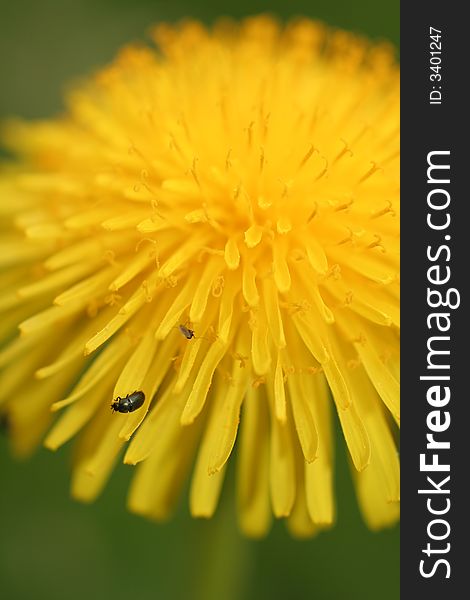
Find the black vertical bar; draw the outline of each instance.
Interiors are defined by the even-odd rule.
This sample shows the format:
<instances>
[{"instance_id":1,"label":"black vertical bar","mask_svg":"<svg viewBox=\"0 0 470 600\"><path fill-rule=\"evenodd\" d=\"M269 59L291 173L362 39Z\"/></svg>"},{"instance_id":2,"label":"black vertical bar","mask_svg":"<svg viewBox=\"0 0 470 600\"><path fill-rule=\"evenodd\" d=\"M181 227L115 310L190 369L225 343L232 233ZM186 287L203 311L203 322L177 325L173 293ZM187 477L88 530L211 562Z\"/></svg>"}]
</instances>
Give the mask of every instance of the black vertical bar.
<instances>
[{"instance_id":1,"label":"black vertical bar","mask_svg":"<svg viewBox=\"0 0 470 600\"><path fill-rule=\"evenodd\" d=\"M464 3L430 0L401 3L401 208L401 253L402 377L401 400L403 416L401 438L402 488L401 599L467 598L470 567L465 547L470 530L470 519L463 511L470 503L465 483L470 480L468 464L470 433L467 407L470 401L467 379L470 374L468 344L470 329L467 309L470 250L469 192L466 187L469 149L464 147L464 140L469 139L469 110L465 91L470 71L468 62L470 30L463 13ZM449 471L425 471L420 464L421 453L427 466L435 460L441 465L449 465ZM427 434L433 434L432 441L450 442L450 448L427 448ZM439 295L435 293L428 299L428 289L440 292L443 300L457 307L439 305ZM451 169L431 169L428 176L429 161ZM449 354L429 355L430 349L449 350ZM449 282L435 283L430 280L443 280L450 274ZM423 377L449 377L449 379L419 379ZM446 386L451 398L445 402ZM429 316L433 313L444 315L439 318ZM430 342L432 336L442 337Z\"/></svg>"}]
</instances>

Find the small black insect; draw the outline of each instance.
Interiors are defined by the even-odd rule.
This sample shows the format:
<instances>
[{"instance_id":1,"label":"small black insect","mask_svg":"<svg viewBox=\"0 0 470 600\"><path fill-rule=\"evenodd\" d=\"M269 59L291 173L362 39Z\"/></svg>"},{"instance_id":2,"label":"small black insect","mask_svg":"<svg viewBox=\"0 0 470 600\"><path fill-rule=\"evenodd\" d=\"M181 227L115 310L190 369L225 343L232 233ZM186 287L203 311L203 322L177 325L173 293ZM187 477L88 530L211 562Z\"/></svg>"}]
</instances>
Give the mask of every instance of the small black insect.
<instances>
[{"instance_id":1,"label":"small black insect","mask_svg":"<svg viewBox=\"0 0 470 600\"><path fill-rule=\"evenodd\" d=\"M179 325L178 328L179 330L185 338L189 340L193 338L195 338L195 332L184 325Z\"/></svg>"},{"instance_id":2,"label":"small black insect","mask_svg":"<svg viewBox=\"0 0 470 600\"><path fill-rule=\"evenodd\" d=\"M131 394L129 394L123 398L118 397L112 402L111 407L114 412L127 413L132 412L140 408L143 404L145 400L145 394L141 391L135 391Z\"/></svg>"}]
</instances>

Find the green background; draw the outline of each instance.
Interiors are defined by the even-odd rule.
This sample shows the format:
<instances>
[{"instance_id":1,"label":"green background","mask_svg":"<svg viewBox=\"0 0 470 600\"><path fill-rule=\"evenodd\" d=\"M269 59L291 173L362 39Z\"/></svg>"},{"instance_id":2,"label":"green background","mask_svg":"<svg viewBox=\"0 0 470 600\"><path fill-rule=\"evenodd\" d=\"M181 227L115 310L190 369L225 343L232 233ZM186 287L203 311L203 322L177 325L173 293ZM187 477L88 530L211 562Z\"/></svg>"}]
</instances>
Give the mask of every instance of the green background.
<instances>
[{"instance_id":1,"label":"green background","mask_svg":"<svg viewBox=\"0 0 470 600\"><path fill-rule=\"evenodd\" d=\"M282 522L276 522L269 536L259 543L241 538L234 523L233 482L229 475L218 512L212 521L195 521L188 516L187 497L183 497L174 520L160 526L125 512L125 498L132 468L121 465L116 470L102 497L94 505L82 505L69 499L68 448L54 454L42 449L26 462L16 463L10 458L5 437L0 433L0 595L10 600L120 599L207 600L303 599L334 600L397 600L399 596L399 527L374 534L366 529L359 514L341 436L338 430L336 481L339 521L334 529L306 542L291 539ZM126 42L145 39L145 31L152 22L192 16L210 22L220 15L242 16L267 11L284 18L303 14L377 38L399 43L399 1L329 0L274 1L236 0L194 2L137 0L0 0L0 119L6 116L45 117L61 110L64 84L111 60L117 49Z\"/></svg>"}]
</instances>

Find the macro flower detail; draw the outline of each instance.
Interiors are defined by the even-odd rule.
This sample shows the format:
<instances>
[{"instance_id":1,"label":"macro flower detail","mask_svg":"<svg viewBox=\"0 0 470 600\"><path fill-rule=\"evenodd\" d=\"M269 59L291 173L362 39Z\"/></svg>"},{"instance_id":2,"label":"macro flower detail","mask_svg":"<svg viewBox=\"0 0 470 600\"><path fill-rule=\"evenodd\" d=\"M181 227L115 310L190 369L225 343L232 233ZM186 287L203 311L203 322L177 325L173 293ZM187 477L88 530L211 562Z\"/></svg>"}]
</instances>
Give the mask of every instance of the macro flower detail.
<instances>
[{"instance_id":1,"label":"macro flower detail","mask_svg":"<svg viewBox=\"0 0 470 600\"><path fill-rule=\"evenodd\" d=\"M157 520L167 518L190 476L189 505L193 516L210 517L216 509L230 455L235 454L239 523L246 535L261 536L268 530L272 517L286 517L292 534L305 537L331 525L335 518L332 424L335 410L345 439L362 513L372 529L390 525L398 519L399 468L395 437L399 416L399 74L390 48L304 19L282 26L264 15L238 24L221 20L210 31L194 21L152 30L157 49L135 46L124 49L114 63L69 91L65 115L38 123L10 122L4 126L3 138L16 157L3 165L0 177L1 250L0 409L8 420L12 449L19 455L29 454L41 441L53 451L74 438L72 494L86 502L99 495L118 459L136 466L128 501L130 510Z\"/></svg>"}]
</instances>

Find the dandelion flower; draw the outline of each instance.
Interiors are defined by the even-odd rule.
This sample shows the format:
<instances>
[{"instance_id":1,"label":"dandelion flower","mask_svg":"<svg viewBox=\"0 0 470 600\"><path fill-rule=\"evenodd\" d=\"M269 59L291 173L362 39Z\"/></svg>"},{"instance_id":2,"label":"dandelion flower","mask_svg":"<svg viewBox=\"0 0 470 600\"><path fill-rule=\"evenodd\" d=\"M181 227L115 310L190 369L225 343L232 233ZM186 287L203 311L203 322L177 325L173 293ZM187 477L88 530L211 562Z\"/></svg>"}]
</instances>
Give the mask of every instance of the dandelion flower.
<instances>
[{"instance_id":1,"label":"dandelion flower","mask_svg":"<svg viewBox=\"0 0 470 600\"><path fill-rule=\"evenodd\" d=\"M229 458L235 445L239 522L244 533L263 536L274 517L285 517L292 534L305 537L334 523L332 412L337 412L348 451L364 520L374 529L394 523L398 517L399 467L393 432L399 420L399 119L398 70L389 47L303 19L284 26L263 15L238 24L220 20L210 31L194 21L175 26L159 25L152 31L157 48L126 47L111 65L69 91L66 114L58 118L35 123L9 122L2 136L17 158L3 165L0 183L2 226L1 253L0 402L9 422L14 453L25 455L41 442L53 450L75 437L72 492L76 498L91 502L101 491L117 460L136 466L128 500L130 510L156 520L168 517L186 480L190 477L189 505L193 516L209 517L215 512ZM137 392L145 394L134 396L135 412L112 412L109 405Z\"/></svg>"}]
</instances>

